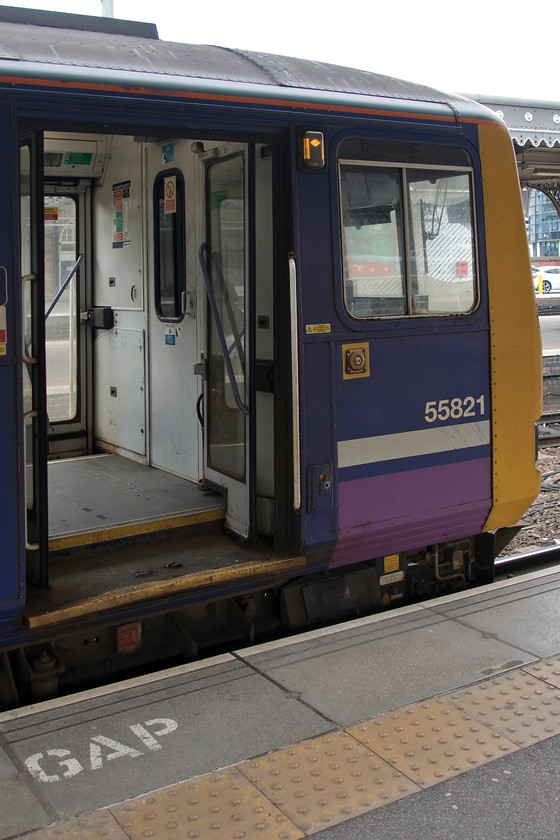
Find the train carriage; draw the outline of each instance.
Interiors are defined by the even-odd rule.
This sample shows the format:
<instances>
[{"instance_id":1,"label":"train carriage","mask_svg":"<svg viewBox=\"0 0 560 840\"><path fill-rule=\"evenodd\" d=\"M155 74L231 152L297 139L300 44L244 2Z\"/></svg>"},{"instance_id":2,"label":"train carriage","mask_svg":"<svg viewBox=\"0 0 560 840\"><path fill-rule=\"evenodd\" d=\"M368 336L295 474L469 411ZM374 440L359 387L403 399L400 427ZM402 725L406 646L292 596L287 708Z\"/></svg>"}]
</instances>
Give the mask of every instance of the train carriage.
<instances>
[{"instance_id":1,"label":"train carriage","mask_svg":"<svg viewBox=\"0 0 560 840\"><path fill-rule=\"evenodd\" d=\"M507 130L494 113L471 101L371 73L265 54L162 42L151 25L3 8L0 12L0 181L4 197L4 222L0 235L1 560L0 699L5 706L54 692L87 677L118 671L168 655L195 656L201 647L283 625L295 629L487 580L499 545L538 492L534 425L540 414L540 343L515 163Z\"/></svg>"}]
</instances>

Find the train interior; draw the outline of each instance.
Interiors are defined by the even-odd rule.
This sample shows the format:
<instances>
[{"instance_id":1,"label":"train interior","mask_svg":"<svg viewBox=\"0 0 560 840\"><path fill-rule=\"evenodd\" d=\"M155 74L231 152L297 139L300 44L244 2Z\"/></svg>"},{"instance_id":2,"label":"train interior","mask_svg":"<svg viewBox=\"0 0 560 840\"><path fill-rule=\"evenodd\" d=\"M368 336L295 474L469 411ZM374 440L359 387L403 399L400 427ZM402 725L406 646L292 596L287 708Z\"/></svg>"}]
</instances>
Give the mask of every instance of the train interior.
<instances>
[{"instance_id":1,"label":"train interior","mask_svg":"<svg viewBox=\"0 0 560 840\"><path fill-rule=\"evenodd\" d=\"M21 149L22 271L27 276L36 240L42 236L45 272L44 325L46 380L42 386L32 363L33 318L41 319L41 302L33 312L33 295L24 282L24 332L25 350L24 401L33 406L36 389L46 390L48 452L43 456L33 439L33 410L26 414L27 565L32 616L63 616L69 604L82 605L83 614L104 609L142 587L171 593L211 569L258 562L278 555L273 550L275 486L274 468L272 148L264 144L160 137L44 132L43 141L43 220L31 211L32 152L24 141ZM48 550L42 544L40 522L48 508Z\"/></svg>"}]
</instances>

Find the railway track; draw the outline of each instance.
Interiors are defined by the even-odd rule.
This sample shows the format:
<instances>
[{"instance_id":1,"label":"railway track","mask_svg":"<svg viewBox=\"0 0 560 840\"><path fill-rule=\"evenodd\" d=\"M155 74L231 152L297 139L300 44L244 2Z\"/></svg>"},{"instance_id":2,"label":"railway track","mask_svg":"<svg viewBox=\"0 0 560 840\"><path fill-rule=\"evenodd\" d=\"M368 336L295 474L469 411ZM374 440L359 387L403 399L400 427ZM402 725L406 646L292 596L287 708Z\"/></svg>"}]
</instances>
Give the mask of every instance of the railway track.
<instances>
[{"instance_id":1,"label":"railway track","mask_svg":"<svg viewBox=\"0 0 560 840\"><path fill-rule=\"evenodd\" d=\"M545 298L542 296L537 296L537 312L539 316L544 315L556 315L560 314L560 300L557 296Z\"/></svg>"},{"instance_id":2,"label":"railway track","mask_svg":"<svg viewBox=\"0 0 560 840\"><path fill-rule=\"evenodd\" d=\"M522 574L529 571L548 568L552 566L560 564L560 545L558 545L496 559L494 564L496 581L513 575Z\"/></svg>"},{"instance_id":3,"label":"railway track","mask_svg":"<svg viewBox=\"0 0 560 840\"><path fill-rule=\"evenodd\" d=\"M548 412L542 415L538 423L538 443L540 449L548 446L555 446L560 445L560 412Z\"/></svg>"}]
</instances>

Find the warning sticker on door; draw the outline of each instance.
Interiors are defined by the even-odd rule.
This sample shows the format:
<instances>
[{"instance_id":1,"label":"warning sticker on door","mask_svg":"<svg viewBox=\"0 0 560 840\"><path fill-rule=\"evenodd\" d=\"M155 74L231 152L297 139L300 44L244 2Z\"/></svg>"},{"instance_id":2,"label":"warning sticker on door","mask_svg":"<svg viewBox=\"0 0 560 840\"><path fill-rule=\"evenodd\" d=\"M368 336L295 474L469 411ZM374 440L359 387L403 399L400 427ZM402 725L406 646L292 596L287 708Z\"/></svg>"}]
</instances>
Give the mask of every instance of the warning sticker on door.
<instances>
[{"instance_id":1,"label":"warning sticker on door","mask_svg":"<svg viewBox=\"0 0 560 840\"><path fill-rule=\"evenodd\" d=\"M306 327L306 334L310 335L313 334L323 334L331 332L331 324L307 324Z\"/></svg>"},{"instance_id":2,"label":"warning sticker on door","mask_svg":"<svg viewBox=\"0 0 560 840\"><path fill-rule=\"evenodd\" d=\"M6 355L7 332L6 321L6 306L2 305L0 307L0 355Z\"/></svg>"},{"instance_id":3,"label":"warning sticker on door","mask_svg":"<svg viewBox=\"0 0 560 840\"><path fill-rule=\"evenodd\" d=\"M177 206L176 189L176 176L167 176L164 181L164 214L171 214L176 213Z\"/></svg>"}]
</instances>

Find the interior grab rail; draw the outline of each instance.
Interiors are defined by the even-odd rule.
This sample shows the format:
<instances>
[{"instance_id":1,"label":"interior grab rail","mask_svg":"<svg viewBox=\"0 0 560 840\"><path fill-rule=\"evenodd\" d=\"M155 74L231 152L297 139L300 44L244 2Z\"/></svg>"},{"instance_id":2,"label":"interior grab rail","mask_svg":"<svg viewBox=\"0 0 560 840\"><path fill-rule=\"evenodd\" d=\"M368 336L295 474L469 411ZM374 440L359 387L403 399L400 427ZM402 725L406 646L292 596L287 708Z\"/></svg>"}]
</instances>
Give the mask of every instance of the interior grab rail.
<instances>
[{"instance_id":1,"label":"interior grab rail","mask_svg":"<svg viewBox=\"0 0 560 840\"><path fill-rule=\"evenodd\" d=\"M80 254L69 273L64 282L58 290L45 313L45 322L63 294L79 267L83 258L83 254Z\"/></svg>"},{"instance_id":2,"label":"interior grab rail","mask_svg":"<svg viewBox=\"0 0 560 840\"><path fill-rule=\"evenodd\" d=\"M212 314L216 327L225 365L232 389L232 393L236 404L239 409L243 414L248 415L249 411L248 407L242 402L227 346L225 337L214 294L208 267L207 254L208 248L206 243L202 243L199 249L199 258L209 303Z\"/></svg>"}]
</instances>

